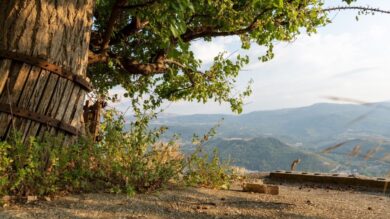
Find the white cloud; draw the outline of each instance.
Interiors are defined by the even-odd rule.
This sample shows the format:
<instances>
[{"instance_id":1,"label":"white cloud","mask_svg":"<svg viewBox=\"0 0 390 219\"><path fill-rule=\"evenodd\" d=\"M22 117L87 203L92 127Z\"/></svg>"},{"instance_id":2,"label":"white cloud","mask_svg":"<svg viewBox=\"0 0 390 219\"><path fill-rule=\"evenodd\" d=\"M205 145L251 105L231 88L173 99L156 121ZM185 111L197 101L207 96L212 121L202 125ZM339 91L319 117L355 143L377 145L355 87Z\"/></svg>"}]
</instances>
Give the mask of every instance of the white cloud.
<instances>
[{"instance_id":1,"label":"white cloud","mask_svg":"<svg viewBox=\"0 0 390 219\"><path fill-rule=\"evenodd\" d=\"M206 42L202 40L194 41L196 42L192 43L191 48L195 55L198 59L202 60L202 63L205 65L212 63L215 57L220 53L226 51L232 51L231 48L234 47L240 48L239 42L239 38L237 37L219 37L221 38L216 38L214 39L210 42Z\"/></svg>"}]
</instances>

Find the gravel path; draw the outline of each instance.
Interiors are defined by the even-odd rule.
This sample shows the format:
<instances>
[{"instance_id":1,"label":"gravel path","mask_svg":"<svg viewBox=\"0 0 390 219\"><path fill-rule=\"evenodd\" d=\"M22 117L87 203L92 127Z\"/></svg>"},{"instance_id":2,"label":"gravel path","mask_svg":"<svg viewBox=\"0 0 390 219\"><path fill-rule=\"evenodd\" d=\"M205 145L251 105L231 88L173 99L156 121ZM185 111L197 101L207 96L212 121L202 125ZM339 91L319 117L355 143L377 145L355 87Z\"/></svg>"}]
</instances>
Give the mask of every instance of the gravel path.
<instances>
[{"instance_id":1,"label":"gravel path","mask_svg":"<svg viewBox=\"0 0 390 219\"><path fill-rule=\"evenodd\" d=\"M94 194L76 195L58 198L52 202L42 201L33 204L19 205L14 205L0 209L0 218L386 218L390 218L390 197L379 193L360 192L351 190L340 191L340 189L304 187L297 185L280 185L280 195L270 195L249 193L233 190L224 191L199 188L179 188L169 189L151 194L138 195L129 198L124 195Z\"/></svg>"}]
</instances>

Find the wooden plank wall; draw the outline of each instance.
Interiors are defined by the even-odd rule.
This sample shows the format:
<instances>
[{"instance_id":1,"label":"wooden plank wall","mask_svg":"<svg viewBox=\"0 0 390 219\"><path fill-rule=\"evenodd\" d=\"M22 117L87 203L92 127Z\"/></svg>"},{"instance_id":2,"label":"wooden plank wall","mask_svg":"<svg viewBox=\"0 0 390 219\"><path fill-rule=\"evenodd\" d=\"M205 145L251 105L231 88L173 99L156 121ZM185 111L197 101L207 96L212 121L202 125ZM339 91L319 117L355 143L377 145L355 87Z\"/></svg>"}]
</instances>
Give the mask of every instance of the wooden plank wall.
<instances>
[{"instance_id":1,"label":"wooden plank wall","mask_svg":"<svg viewBox=\"0 0 390 219\"><path fill-rule=\"evenodd\" d=\"M83 125L82 110L84 100L86 92L73 82L59 76L41 68L16 61L5 59L0 59L0 103L11 104L15 106L48 116L63 121L76 127L81 130ZM62 131L52 127L27 119L15 117L7 113L0 112L0 138L4 139L10 136L13 131L21 132L25 136L43 136L46 131L52 134L57 134ZM22 140L26 141L27 137ZM63 133L67 136L69 134Z\"/></svg>"}]
</instances>

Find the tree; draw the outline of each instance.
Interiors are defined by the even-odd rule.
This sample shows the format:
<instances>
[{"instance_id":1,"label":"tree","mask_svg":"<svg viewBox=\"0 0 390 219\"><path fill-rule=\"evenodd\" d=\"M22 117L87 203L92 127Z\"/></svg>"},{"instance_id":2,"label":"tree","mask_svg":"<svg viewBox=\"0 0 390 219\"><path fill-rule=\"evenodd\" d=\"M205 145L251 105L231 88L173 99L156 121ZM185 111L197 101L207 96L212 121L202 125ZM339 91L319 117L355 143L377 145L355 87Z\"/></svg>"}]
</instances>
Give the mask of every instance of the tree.
<instances>
[{"instance_id":1,"label":"tree","mask_svg":"<svg viewBox=\"0 0 390 219\"><path fill-rule=\"evenodd\" d=\"M92 22L93 0L70 0L54 1L48 0L32 1L14 0L10 1L6 0L0 4L0 110L0 138L4 138L16 130L21 132L24 137L30 136L41 135L46 131L53 132L57 130L64 130L68 133L74 133L81 128L81 110L83 105L85 93L82 86L78 86L77 80L83 83L88 63L88 49Z\"/></svg>"},{"instance_id":2,"label":"tree","mask_svg":"<svg viewBox=\"0 0 390 219\"><path fill-rule=\"evenodd\" d=\"M200 60L196 59L190 48L191 42L200 39L208 41L215 37L239 35L244 49L249 49L252 43L267 47L267 53L259 55L262 62L273 58L273 43L277 41L291 41L303 30L310 34L316 32L316 28L329 23L327 12L331 10L354 9L349 6L324 9L322 0L227 0L223 1L205 0L192 1L188 0L96 0L92 16L93 0L87 0L49 1L51 0L29 1L7 1L0 5L0 48L7 53L0 62L0 112L0 137L5 138L13 129L21 131L25 137L31 135L41 135L45 131L61 130L75 134L82 124L81 113L85 90L89 88L88 84L83 78L88 64L87 74L99 95L105 95L113 86L120 85L126 89L126 96L133 99L133 106L142 105L147 109L155 109L165 100L173 101L182 100L206 102L210 99L220 102L229 102L233 111L241 112L243 98L251 93L249 88L237 95L232 94L235 80L240 70L250 60L245 56L228 57L223 52L214 58L214 63L206 70L202 70ZM42 56L45 60L30 60L22 54L35 57ZM381 11L378 9L363 7L355 9L365 11ZM69 74L58 74L58 67ZM17 52L16 57L10 57L12 52ZM354 0L343 0L349 4Z\"/></svg>"}]
</instances>

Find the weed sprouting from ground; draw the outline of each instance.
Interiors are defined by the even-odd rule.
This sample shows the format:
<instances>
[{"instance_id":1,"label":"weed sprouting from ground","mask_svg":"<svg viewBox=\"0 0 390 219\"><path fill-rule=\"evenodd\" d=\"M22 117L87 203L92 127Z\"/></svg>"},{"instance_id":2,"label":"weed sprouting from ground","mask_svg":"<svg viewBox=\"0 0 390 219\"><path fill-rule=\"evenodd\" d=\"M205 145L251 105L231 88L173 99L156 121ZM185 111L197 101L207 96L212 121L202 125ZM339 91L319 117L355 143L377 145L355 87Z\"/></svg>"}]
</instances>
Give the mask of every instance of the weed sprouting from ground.
<instances>
[{"instance_id":1,"label":"weed sprouting from ground","mask_svg":"<svg viewBox=\"0 0 390 219\"><path fill-rule=\"evenodd\" d=\"M201 186L211 188L221 188L225 189L229 188L231 182L236 176L233 169L229 164L229 161L221 161L218 155L218 150L214 149L212 154L205 153L203 147L205 142L209 140L209 138L214 136L216 132L216 128L218 128L220 124L219 123L214 127L207 133L201 138L198 136L194 135L193 139L193 143L196 147L194 152L188 156L186 160L184 180L187 185L194 186Z\"/></svg>"}]
</instances>

